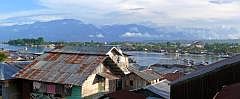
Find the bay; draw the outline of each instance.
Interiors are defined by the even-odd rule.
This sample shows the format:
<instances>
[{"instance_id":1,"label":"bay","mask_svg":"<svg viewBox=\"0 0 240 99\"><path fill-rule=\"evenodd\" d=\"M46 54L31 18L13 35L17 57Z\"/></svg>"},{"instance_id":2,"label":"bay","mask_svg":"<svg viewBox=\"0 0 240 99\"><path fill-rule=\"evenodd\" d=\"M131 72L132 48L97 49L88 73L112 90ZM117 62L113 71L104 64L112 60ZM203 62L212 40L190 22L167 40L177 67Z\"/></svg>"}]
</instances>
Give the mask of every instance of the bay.
<instances>
[{"instance_id":1,"label":"bay","mask_svg":"<svg viewBox=\"0 0 240 99\"><path fill-rule=\"evenodd\" d=\"M225 58L221 58L215 55L211 55L197 54L181 54L167 53L169 54L161 53L152 52L136 51L128 51L127 54L131 55L130 58L133 58L136 62L138 64L142 66L148 66L154 64L184 64L184 59L188 60L192 60L196 63L207 62L210 64L221 60Z\"/></svg>"},{"instance_id":2,"label":"bay","mask_svg":"<svg viewBox=\"0 0 240 99\"><path fill-rule=\"evenodd\" d=\"M3 48L4 50L19 51L30 53L44 53L42 52L47 51L51 49L44 46L18 46L6 44L0 44L0 48Z\"/></svg>"},{"instance_id":3,"label":"bay","mask_svg":"<svg viewBox=\"0 0 240 99\"><path fill-rule=\"evenodd\" d=\"M210 55L205 55L187 54L168 54L152 52L136 51L128 51L126 52L128 55L132 55L129 57L133 59L137 62L136 63L142 66L148 66L154 64L183 64L183 59L192 60L196 63L204 62L213 63L221 60L225 58L220 58L216 56ZM4 48L5 50L20 51L25 51L29 53L42 53L45 51L47 51L51 49L44 46L17 46L5 44L0 44L0 48Z\"/></svg>"}]
</instances>

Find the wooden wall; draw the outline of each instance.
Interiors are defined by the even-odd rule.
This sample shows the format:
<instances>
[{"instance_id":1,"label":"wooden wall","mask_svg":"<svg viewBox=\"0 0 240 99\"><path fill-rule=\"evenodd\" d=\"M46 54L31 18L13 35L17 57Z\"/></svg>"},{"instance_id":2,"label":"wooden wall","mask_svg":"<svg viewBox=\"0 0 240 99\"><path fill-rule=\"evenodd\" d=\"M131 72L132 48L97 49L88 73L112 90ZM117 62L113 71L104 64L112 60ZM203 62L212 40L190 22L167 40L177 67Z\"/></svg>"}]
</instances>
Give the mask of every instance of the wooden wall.
<instances>
[{"instance_id":1,"label":"wooden wall","mask_svg":"<svg viewBox=\"0 0 240 99\"><path fill-rule=\"evenodd\" d=\"M82 97L90 96L98 93L98 83L94 83L94 81L96 74L93 74L89 76L87 80L85 80L82 86Z\"/></svg>"},{"instance_id":2,"label":"wooden wall","mask_svg":"<svg viewBox=\"0 0 240 99\"><path fill-rule=\"evenodd\" d=\"M222 86L227 85L229 85L235 83L240 82L240 64L238 63L236 64L228 65L217 70L205 74L198 77L194 78L181 82L171 85L171 99L212 99L216 93L220 90L221 90Z\"/></svg>"},{"instance_id":3,"label":"wooden wall","mask_svg":"<svg viewBox=\"0 0 240 99\"><path fill-rule=\"evenodd\" d=\"M130 73L132 74L129 74L125 76L123 82L124 80L124 86L123 84L124 88L124 89L133 90L131 89L136 89L144 87L148 84L148 82L144 80L135 74L134 73ZM133 84L131 87L130 82L131 80L133 83Z\"/></svg>"},{"instance_id":4,"label":"wooden wall","mask_svg":"<svg viewBox=\"0 0 240 99\"><path fill-rule=\"evenodd\" d=\"M103 94L112 92L116 91L116 80L111 80L107 78L104 78L104 82L98 82L96 78L98 73L110 73L111 75L111 71L102 64L100 64L95 70L87 79L88 80L85 80L82 86L82 97L87 97L91 96L92 97L98 96ZM103 85L100 83L104 83L104 89L103 91L102 88L99 87L103 87Z\"/></svg>"},{"instance_id":5,"label":"wooden wall","mask_svg":"<svg viewBox=\"0 0 240 99\"><path fill-rule=\"evenodd\" d=\"M127 69L129 65L128 56L124 56L120 55L114 50L112 50L111 53L108 53L109 57L122 69L124 73L128 73Z\"/></svg>"}]
</instances>

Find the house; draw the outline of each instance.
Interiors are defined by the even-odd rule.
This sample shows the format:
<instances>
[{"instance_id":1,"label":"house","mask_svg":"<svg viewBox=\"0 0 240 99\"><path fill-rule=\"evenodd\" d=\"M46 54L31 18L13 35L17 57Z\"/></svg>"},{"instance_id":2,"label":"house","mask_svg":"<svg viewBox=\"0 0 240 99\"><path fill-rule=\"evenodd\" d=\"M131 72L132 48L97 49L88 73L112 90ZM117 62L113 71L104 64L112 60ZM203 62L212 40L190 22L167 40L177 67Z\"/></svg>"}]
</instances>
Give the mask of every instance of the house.
<instances>
[{"instance_id":1,"label":"house","mask_svg":"<svg viewBox=\"0 0 240 99\"><path fill-rule=\"evenodd\" d=\"M169 81L165 80L163 80L155 84L148 85L144 87L138 89L130 90L131 91L123 90L121 91L108 94L107 94L103 97L100 99L117 99L117 98L110 96L110 94L114 94L112 95L122 97L118 99L120 99L140 99L140 95L142 98L142 95L144 99L170 99L170 86ZM132 95L131 96L128 94L132 94ZM133 94L131 93L135 93Z\"/></svg>"},{"instance_id":2,"label":"house","mask_svg":"<svg viewBox=\"0 0 240 99\"><path fill-rule=\"evenodd\" d=\"M135 65L137 64L131 64L130 66L129 64L128 70L131 72L128 74L123 78L125 82L124 83L124 88L130 90L134 89L138 89L146 86L152 84L158 83L160 81L161 77L161 75L150 69L148 69L140 71L137 69Z\"/></svg>"},{"instance_id":3,"label":"house","mask_svg":"<svg viewBox=\"0 0 240 99\"><path fill-rule=\"evenodd\" d=\"M110 46L100 46L96 47L82 46L80 47L66 46L64 47L58 47L42 55L35 59L33 63L27 66L16 74L15 77L22 80L22 88L25 88L21 91L23 99L56 98L74 99L87 98L97 98L107 93L114 92L117 90L122 90L124 80L121 78L130 73L127 68L128 66L128 56L122 52L119 48Z\"/></svg>"},{"instance_id":4,"label":"house","mask_svg":"<svg viewBox=\"0 0 240 99\"><path fill-rule=\"evenodd\" d=\"M17 79L13 78L12 75L16 73L21 69L23 68L23 67L14 63L6 63L2 62L1 64L0 62L0 99L19 99L20 95L21 96L19 92L19 86L20 86Z\"/></svg>"},{"instance_id":5,"label":"house","mask_svg":"<svg viewBox=\"0 0 240 99\"><path fill-rule=\"evenodd\" d=\"M186 75L179 79L171 83L171 91L170 89L171 95L171 99L212 99L218 91L222 89L223 86L229 85L240 82L240 55L236 55L236 56L231 57L209 65L205 68L198 70Z\"/></svg>"},{"instance_id":6,"label":"house","mask_svg":"<svg viewBox=\"0 0 240 99\"><path fill-rule=\"evenodd\" d=\"M204 48L205 45L204 42L200 41L195 41L190 45L197 48Z\"/></svg>"},{"instance_id":7,"label":"house","mask_svg":"<svg viewBox=\"0 0 240 99\"><path fill-rule=\"evenodd\" d=\"M170 83L181 78L184 74L181 72L173 72L175 73L171 73L163 74L159 82L152 84L146 86L140 89L135 90L136 93L142 94L148 99L170 99Z\"/></svg>"}]
</instances>

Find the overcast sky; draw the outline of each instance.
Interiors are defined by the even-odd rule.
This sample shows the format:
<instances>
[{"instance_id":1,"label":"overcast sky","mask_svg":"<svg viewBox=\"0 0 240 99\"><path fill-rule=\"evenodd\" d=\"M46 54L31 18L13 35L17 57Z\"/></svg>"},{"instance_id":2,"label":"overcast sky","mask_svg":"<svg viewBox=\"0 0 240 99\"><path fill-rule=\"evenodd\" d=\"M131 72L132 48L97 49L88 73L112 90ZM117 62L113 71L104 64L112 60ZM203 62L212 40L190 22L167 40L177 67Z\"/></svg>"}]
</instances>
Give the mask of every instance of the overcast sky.
<instances>
[{"instance_id":1,"label":"overcast sky","mask_svg":"<svg viewBox=\"0 0 240 99\"><path fill-rule=\"evenodd\" d=\"M240 0L0 0L0 25L4 25L21 24L31 23L37 21L47 21L51 20L68 18L81 20L87 23L92 23L97 25L112 24L142 23L143 24L170 25L193 26L223 25L236 26L240 26Z\"/></svg>"}]
</instances>

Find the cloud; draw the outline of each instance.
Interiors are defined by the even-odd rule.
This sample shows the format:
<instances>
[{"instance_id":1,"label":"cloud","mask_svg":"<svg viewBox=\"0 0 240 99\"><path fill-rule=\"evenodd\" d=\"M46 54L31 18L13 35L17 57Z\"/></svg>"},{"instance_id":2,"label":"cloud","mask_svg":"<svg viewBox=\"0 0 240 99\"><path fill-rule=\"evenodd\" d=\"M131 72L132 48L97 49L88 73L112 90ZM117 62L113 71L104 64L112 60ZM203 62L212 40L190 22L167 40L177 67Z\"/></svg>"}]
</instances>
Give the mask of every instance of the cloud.
<instances>
[{"instance_id":1,"label":"cloud","mask_svg":"<svg viewBox=\"0 0 240 99\"><path fill-rule=\"evenodd\" d=\"M96 38L102 38L106 37L102 34L100 33L98 34L90 35L87 37Z\"/></svg>"},{"instance_id":2,"label":"cloud","mask_svg":"<svg viewBox=\"0 0 240 99\"><path fill-rule=\"evenodd\" d=\"M216 4L224 4L233 3L234 1L238 1L236 0L211 0L208 2Z\"/></svg>"},{"instance_id":3,"label":"cloud","mask_svg":"<svg viewBox=\"0 0 240 99\"><path fill-rule=\"evenodd\" d=\"M152 35L148 33L137 33L131 32L127 32L121 35L122 37L133 38L148 38L156 36L155 37L157 36L153 35Z\"/></svg>"},{"instance_id":4,"label":"cloud","mask_svg":"<svg viewBox=\"0 0 240 99\"><path fill-rule=\"evenodd\" d=\"M10 13L0 13L0 20L12 17L24 16L33 15L39 15L42 17L34 17L36 21L40 20L41 21L59 19L59 16L62 18L68 18L79 19L84 21L88 23L91 23L99 25L108 24L123 24L134 23L151 22L155 24L162 25L180 25L182 26L187 25L192 26L196 26L196 22L192 23L192 21L196 21L199 23L203 22L205 24L210 24L205 21L213 19L217 21L221 24L226 24L221 20L227 20L238 19L240 16L240 0L103 0L66 0L37 0L39 5L43 7L37 10L32 10L30 9L25 11ZM61 13L63 14L55 16L55 15L41 16L41 14L56 14ZM234 22L234 24L240 24L240 22Z\"/></svg>"},{"instance_id":5,"label":"cloud","mask_svg":"<svg viewBox=\"0 0 240 99\"><path fill-rule=\"evenodd\" d=\"M50 10L46 9L42 9L40 10L35 10L23 11L11 13L0 13L0 25L4 26L20 24L20 25L23 24L30 24L38 21L40 22L44 22L54 20L68 18L68 14L64 13L60 13Z\"/></svg>"},{"instance_id":6,"label":"cloud","mask_svg":"<svg viewBox=\"0 0 240 99\"><path fill-rule=\"evenodd\" d=\"M145 8L132 8L127 10L135 10L133 11L143 10Z\"/></svg>"},{"instance_id":7,"label":"cloud","mask_svg":"<svg viewBox=\"0 0 240 99\"><path fill-rule=\"evenodd\" d=\"M41 22L45 22L53 20L63 19L65 18L60 15L62 14L41 14L37 15L33 15L25 16L20 16L7 18L3 20L1 20L1 22L6 23L19 24L17 25L22 24L30 24L36 22L36 21Z\"/></svg>"},{"instance_id":8,"label":"cloud","mask_svg":"<svg viewBox=\"0 0 240 99\"><path fill-rule=\"evenodd\" d=\"M66 13L70 13L77 18L87 20L91 23L103 24L120 23L134 23L139 22L150 21L159 24L172 24L179 23L183 24L187 20L204 20L215 19L219 20L236 18L240 17L240 0L104 0L106 1L98 0L79 0L40 0L40 4L50 9ZM225 3L221 5L216 5L215 3Z\"/></svg>"}]
</instances>

